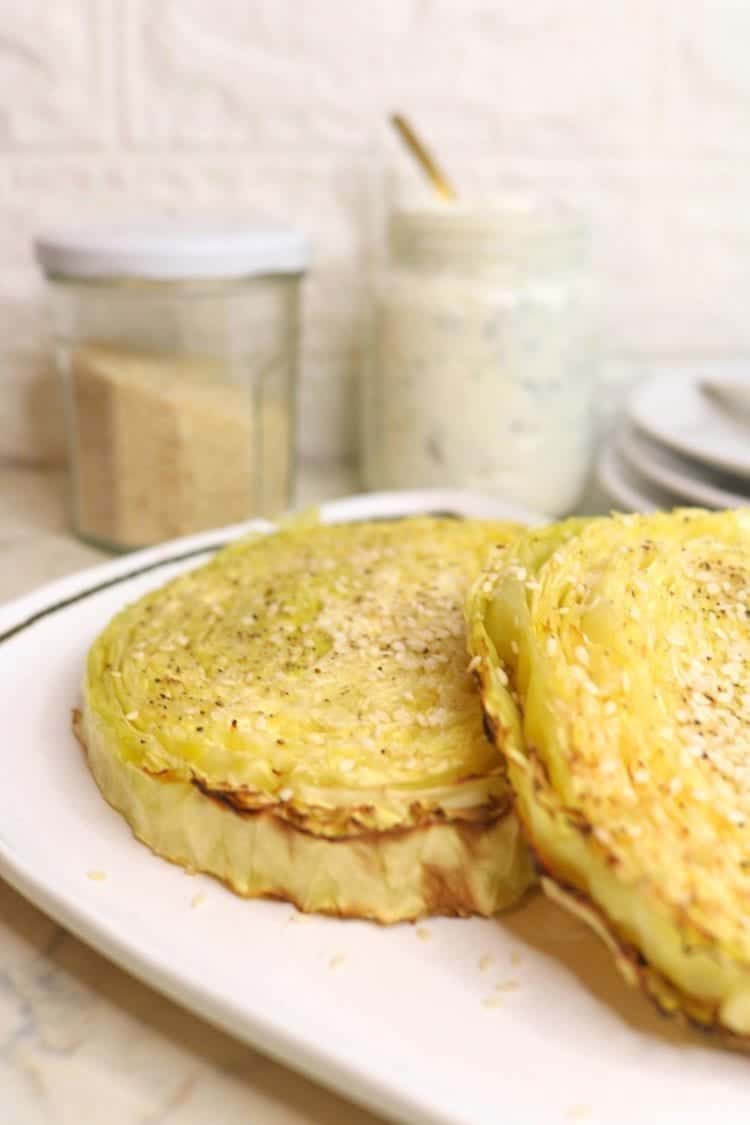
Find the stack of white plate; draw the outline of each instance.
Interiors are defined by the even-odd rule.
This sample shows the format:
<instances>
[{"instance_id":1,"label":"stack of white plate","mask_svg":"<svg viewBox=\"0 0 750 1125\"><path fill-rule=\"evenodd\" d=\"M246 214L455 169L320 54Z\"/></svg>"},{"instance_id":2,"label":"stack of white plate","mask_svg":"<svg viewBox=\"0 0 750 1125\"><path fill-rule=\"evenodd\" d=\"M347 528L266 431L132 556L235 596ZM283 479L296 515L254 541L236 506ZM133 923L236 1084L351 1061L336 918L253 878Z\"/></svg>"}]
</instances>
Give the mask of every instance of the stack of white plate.
<instances>
[{"instance_id":1,"label":"stack of white plate","mask_svg":"<svg viewBox=\"0 0 750 1125\"><path fill-rule=\"evenodd\" d=\"M699 378L659 378L640 385L630 398L623 417L600 455L597 470L599 484L619 509L644 512L694 505L710 508L738 507L750 504L750 382L731 382Z\"/></svg>"}]
</instances>

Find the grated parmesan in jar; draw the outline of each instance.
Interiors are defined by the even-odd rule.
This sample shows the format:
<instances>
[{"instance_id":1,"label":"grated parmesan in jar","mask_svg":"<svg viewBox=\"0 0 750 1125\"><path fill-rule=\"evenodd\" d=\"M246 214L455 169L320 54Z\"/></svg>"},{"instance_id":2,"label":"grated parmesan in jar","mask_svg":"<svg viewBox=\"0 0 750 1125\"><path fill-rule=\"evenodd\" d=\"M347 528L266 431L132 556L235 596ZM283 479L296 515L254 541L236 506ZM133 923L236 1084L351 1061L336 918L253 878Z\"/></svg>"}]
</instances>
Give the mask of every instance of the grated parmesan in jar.
<instances>
[{"instance_id":1,"label":"grated parmesan in jar","mask_svg":"<svg viewBox=\"0 0 750 1125\"><path fill-rule=\"evenodd\" d=\"M272 515L286 507L289 478L290 416L285 402L265 398L257 408L250 390L222 382L220 367L205 361L129 353L101 346L86 346L73 351L70 368L70 401L75 520L81 535L98 542L142 546L196 532L213 526L241 521L251 514Z\"/></svg>"},{"instance_id":2,"label":"grated parmesan in jar","mask_svg":"<svg viewBox=\"0 0 750 1125\"><path fill-rule=\"evenodd\" d=\"M51 284L53 324L58 368L63 379L75 530L84 538L113 549L138 547L259 516L275 516L287 507L291 490L300 285L308 254L304 240L295 232L260 221L156 220L49 233L36 240L36 254Z\"/></svg>"}]
</instances>

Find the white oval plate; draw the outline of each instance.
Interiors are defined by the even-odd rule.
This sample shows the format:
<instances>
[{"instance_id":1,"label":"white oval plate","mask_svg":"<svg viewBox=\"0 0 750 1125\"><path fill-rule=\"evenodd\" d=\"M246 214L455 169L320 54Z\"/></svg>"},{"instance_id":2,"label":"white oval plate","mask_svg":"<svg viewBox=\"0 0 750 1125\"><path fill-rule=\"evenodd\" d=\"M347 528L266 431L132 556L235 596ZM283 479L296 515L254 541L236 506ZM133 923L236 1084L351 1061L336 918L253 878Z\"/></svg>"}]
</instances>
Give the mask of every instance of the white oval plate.
<instances>
[{"instance_id":1,"label":"white oval plate","mask_svg":"<svg viewBox=\"0 0 750 1125\"><path fill-rule=\"evenodd\" d=\"M750 1120L750 1086L747 1060L710 1047L705 1039L666 1022L622 982L606 950L581 923L538 895L499 920L437 920L388 928L314 917L305 921L284 903L242 900L206 876L189 876L141 846L96 789L69 727L87 649L105 622L126 603L208 556L247 527L238 527L151 549L72 576L0 609L0 685L5 763L0 791L0 874L75 934L163 993L264 1051L397 1121L418 1125L564 1125L578 1119L589 1125L626 1125L645 1120L703 1125L721 1108L722 1120ZM510 511L499 502L436 494L354 499L323 506L323 518L360 519L424 509L502 517Z\"/></svg>"},{"instance_id":2,"label":"white oval plate","mask_svg":"<svg viewBox=\"0 0 750 1125\"><path fill-rule=\"evenodd\" d=\"M663 510L669 510L682 504L680 498L672 493L648 482L624 462L614 445L607 445L600 454L596 466L596 475L598 482L604 491L618 506L620 511L647 513Z\"/></svg>"},{"instance_id":3,"label":"white oval plate","mask_svg":"<svg viewBox=\"0 0 750 1125\"><path fill-rule=\"evenodd\" d=\"M692 459L743 477L750 477L750 424L743 413L732 410L716 396L701 390L702 381L699 377L689 378L664 377L645 383L635 390L628 404L628 414L633 423L653 439Z\"/></svg>"},{"instance_id":4,"label":"white oval plate","mask_svg":"<svg viewBox=\"0 0 750 1125\"><path fill-rule=\"evenodd\" d=\"M644 436L631 425L626 423L618 428L615 440L615 446L625 464L634 470L651 483L669 491L690 503L716 509L741 507L750 503L750 485L746 494L737 491L731 491L727 485L734 482L736 488L739 484L731 480L727 481L723 474L716 473L707 467L686 459Z\"/></svg>"}]
</instances>

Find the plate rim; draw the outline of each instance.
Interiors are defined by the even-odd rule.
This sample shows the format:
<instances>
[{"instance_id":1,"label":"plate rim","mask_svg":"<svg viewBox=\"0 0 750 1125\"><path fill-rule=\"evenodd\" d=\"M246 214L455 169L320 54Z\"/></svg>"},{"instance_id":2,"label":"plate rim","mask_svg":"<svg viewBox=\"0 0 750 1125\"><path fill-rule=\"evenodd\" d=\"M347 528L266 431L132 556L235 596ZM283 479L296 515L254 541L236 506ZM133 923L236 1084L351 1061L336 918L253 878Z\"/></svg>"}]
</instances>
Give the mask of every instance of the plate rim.
<instances>
[{"instance_id":1,"label":"plate rim","mask_svg":"<svg viewBox=\"0 0 750 1125\"><path fill-rule=\"evenodd\" d=\"M705 449L693 445L679 436L664 429L652 421L652 411L648 411L644 408L643 401L646 397L668 386L689 387L693 393L701 382L701 377L697 375L662 375L641 382L630 395L626 408L625 413L635 427L654 441L689 459L710 467L717 468L743 478L750 479L750 459L743 464L720 452L716 455L709 454Z\"/></svg>"},{"instance_id":2,"label":"plate rim","mask_svg":"<svg viewBox=\"0 0 750 1125\"><path fill-rule=\"evenodd\" d=\"M661 446L625 418L616 430L614 445L621 458L629 468L638 473L647 481L694 503L717 508L733 508L747 506L750 502L750 496L744 498L739 494L733 493L691 475L687 470L682 473L677 463L672 467L659 461L660 456L677 459L680 455L667 446Z\"/></svg>"},{"instance_id":3,"label":"plate rim","mask_svg":"<svg viewBox=\"0 0 750 1125\"><path fill-rule=\"evenodd\" d=\"M43 608L47 601L71 604L87 594L85 588L92 578L98 579L88 593L93 593L139 574L220 549L236 538L254 533L267 534L309 512L318 512L322 522L331 524L364 519L397 519L429 514L469 518L505 520L534 526L548 521L542 515L496 497L469 490L435 488L427 489L357 493L285 513L276 520L252 519L201 532L123 554L64 575L0 604L0 643L31 622L30 617L46 612Z\"/></svg>"},{"instance_id":4,"label":"plate rim","mask_svg":"<svg viewBox=\"0 0 750 1125\"><path fill-rule=\"evenodd\" d=\"M668 508L662 508L659 501L645 492L638 492L638 486L627 480L623 480L623 461L613 444L608 444L601 450L596 463L596 478L608 497L618 505L624 505L614 510L647 514L662 510L669 510L679 506L678 497L673 497L675 503L670 504ZM636 472L628 466L629 471ZM644 480L644 485L649 483Z\"/></svg>"}]
</instances>

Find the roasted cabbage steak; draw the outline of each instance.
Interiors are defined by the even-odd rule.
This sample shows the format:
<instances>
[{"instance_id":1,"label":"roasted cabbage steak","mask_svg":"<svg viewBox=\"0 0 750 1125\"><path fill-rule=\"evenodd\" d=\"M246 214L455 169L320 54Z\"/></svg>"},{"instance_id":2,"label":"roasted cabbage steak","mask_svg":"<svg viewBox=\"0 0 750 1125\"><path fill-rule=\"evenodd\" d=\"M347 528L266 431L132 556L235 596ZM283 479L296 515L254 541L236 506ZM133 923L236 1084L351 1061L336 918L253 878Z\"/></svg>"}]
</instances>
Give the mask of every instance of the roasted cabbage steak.
<instances>
[{"instance_id":1,"label":"roasted cabbage steak","mask_svg":"<svg viewBox=\"0 0 750 1125\"><path fill-rule=\"evenodd\" d=\"M680 509L670 514L573 520L531 532L492 553L486 570L473 585L467 604L470 645L489 729L506 757L524 828L546 876L544 884L551 895L584 917L608 940L627 979L639 983L666 1011L681 1012L699 1024L720 1029L736 1045L750 1040L750 509L720 513Z\"/></svg>"},{"instance_id":2,"label":"roasted cabbage steak","mask_svg":"<svg viewBox=\"0 0 750 1125\"><path fill-rule=\"evenodd\" d=\"M291 901L301 909L392 922L433 913L489 915L517 899L532 879L532 865L515 816L503 758L483 735L481 709L467 664L463 609L466 591L491 544L510 541L517 529L506 524L417 517L409 520L330 526L301 523L230 545L201 568L176 578L116 615L89 651L78 731L96 781L107 799L155 852L189 868L214 874L243 896L271 896Z\"/></svg>"}]
</instances>

